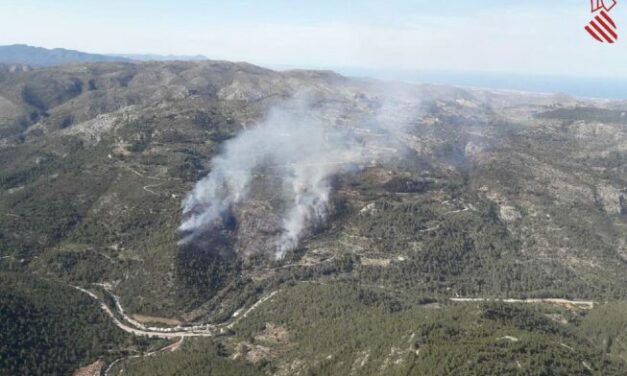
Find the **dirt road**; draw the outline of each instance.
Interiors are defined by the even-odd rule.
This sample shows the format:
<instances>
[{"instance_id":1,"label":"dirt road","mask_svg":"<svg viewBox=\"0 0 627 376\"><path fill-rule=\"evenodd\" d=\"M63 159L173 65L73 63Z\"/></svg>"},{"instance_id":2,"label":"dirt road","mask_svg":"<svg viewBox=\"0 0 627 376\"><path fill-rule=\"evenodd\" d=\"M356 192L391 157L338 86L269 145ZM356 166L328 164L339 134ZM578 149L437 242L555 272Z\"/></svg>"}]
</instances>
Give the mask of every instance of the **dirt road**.
<instances>
[{"instance_id":1,"label":"dirt road","mask_svg":"<svg viewBox=\"0 0 627 376\"><path fill-rule=\"evenodd\" d=\"M450 298L451 301L456 302L486 302L491 301L509 303L524 303L529 304L546 303L562 305L567 305L574 306L586 309L590 309L594 308L595 302L591 301L576 301L558 298L536 299L501 299L479 298Z\"/></svg>"}]
</instances>

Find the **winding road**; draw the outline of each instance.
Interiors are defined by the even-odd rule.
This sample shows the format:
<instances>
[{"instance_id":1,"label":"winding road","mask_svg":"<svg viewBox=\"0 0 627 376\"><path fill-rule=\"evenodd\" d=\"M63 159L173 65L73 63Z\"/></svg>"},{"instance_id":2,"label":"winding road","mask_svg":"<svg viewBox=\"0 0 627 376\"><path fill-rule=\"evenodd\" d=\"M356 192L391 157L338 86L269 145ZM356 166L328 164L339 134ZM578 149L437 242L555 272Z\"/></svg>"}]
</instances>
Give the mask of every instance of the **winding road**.
<instances>
[{"instance_id":1,"label":"winding road","mask_svg":"<svg viewBox=\"0 0 627 376\"><path fill-rule=\"evenodd\" d=\"M226 329L230 329L240 320L248 316L248 314L257 308L263 303L273 297L279 291L275 291L262 297L246 311L242 314L238 314L241 309L234 314L231 320L220 324L210 324L187 327L179 326L171 328L148 327L127 316L119 302L119 298L109 291L115 300L117 312L126 322L121 321L114 313L105 302L92 292L86 289L76 286L72 287L88 295L99 303L101 308L112 320L117 327L129 333L139 336L143 336L167 339L187 337L211 337L221 333Z\"/></svg>"},{"instance_id":2,"label":"winding road","mask_svg":"<svg viewBox=\"0 0 627 376\"><path fill-rule=\"evenodd\" d=\"M104 371L104 376L108 376L115 365L125 360L152 356L167 351L173 351L181 345L186 337L211 337L233 327L239 321L245 318L262 304L276 295L279 291L274 291L262 297L245 311L242 313L243 307L236 311L231 318L231 320L220 324L211 324L192 326L178 326L170 328L150 327L144 325L133 319L126 314L117 296L110 290L110 286L103 284L99 284L108 293L113 297L117 313L125 322L121 321L107 304L94 293L84 288L77 286L70 286L87 295L98 302L101 308L112 320L117 327L128 333L138 336L167 339L180 338L178 342L174 343L162 348L146 354L127 356L122 357L110 363Z\"/></svg>"}]
</instances>

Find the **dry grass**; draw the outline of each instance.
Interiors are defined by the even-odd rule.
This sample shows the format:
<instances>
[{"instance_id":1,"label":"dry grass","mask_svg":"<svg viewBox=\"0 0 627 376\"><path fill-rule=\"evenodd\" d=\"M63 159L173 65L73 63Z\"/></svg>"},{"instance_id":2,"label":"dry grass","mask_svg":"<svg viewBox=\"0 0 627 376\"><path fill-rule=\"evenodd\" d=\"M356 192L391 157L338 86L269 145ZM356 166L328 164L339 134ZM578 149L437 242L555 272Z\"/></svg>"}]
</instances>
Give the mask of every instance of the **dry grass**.
<instances>
[{"instance_id":1,"label":"dry grass","mask_svg":"<svg viewBox=\"0 0 627 376\"><path fill-rule=\"evenodd\" d=\"M180 320L168 318L159 317L136 314L133 314L132 317L135 320L143 324L152 323L159 323L172 326L181 325L182 323Z\"/></svg>"}]
</instances>

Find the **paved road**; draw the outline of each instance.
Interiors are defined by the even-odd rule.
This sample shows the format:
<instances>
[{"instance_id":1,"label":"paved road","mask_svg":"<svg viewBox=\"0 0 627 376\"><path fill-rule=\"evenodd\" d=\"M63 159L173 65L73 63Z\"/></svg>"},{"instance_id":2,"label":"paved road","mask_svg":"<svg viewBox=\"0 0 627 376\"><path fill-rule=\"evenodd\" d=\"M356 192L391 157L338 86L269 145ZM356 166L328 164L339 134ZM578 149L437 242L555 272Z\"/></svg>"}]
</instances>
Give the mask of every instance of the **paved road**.
<instances>
[{"instance_id":1,"label":"paved road","mask_svg":"<svg viewBox=\"0 0 627 376\"><path fill-rule=\"evenodd\" d=\"M273 297L277 292L277 290L263 297L242 314L235 315L230 321L217 325L210 324L188 327L163 328L147 327L139 323L126 315L119 303L117 296L113 295L119 313L128 323L121 322L109 307L96 295L90 291L77 286L71 286L88 295L99 303L101 308L112 320L117 327L129 333L139 336L144 336L168 339L183 337L211 337L221 332L226 328L230 329L240 320L246 317L251 312L258 307L264 302Z\"/></svg>"}]
</instances>

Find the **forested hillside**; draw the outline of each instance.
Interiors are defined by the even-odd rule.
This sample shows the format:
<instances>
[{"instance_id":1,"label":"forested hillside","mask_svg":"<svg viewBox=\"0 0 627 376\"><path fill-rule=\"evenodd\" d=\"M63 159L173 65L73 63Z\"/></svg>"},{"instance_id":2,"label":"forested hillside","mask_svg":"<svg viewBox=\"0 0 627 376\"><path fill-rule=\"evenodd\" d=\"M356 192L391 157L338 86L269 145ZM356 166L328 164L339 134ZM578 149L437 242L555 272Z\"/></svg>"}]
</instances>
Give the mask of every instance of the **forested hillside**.
<instances>
[{"instance_id":1,"label":"forested hillside","mask_svg":"<svg viewBox=\"0 0 627 376\"><path fill-rule=\"evenodd\" d=\"M97 304L83 294L65 285L19 274L1 272L0 278L0 370L6 375L65 375L77 368L88 363L101 356L110 358L124 346L133 345L133 338L116 328L110 320L103 314Z\"/></svg>"},{"instance_id":2,"label":"forested hillside","mask_svg":"<svg viewBox=\"0 0 627 376\"><path fill-rule=\"evenodd\" d=\"M101 63L0 70L0 241L1 309L0 374L62 374L101 359L114 374L215 375L239 374L318 375L433 374L622 375L626 366L624 303L627 298L627 136L625 103L348 78L325 71L274 71L244 63L198 62ZM181 224L215 204L200 202L184 214L186 199L204 177L220 175L226 193L243 173L241 166L219 169L232 161L249 163L247 183L210 224L193 234L180 229ZM306 120L325 128L325 135L299 134L300 152L318 152L308 159L254 158L257 148L274 157L285 151L282 140L307 127ZM320 206L305 217L289 247L278 251L295 203ZM569 303L502 303L504 298L584 300L595 308ZM181 344L174 335L158 340L141 336L165 330L186 335ZM489 302L450 302L451 297L497 299ZM275 120L283 121L278 134L249 133L272 128ZM344 168L341 158L328 160L329 155L358 157ZM126 328L126 334L101 307L102 302ZM321 172L324 178L302 188L296 178L315 180ZM289 169L300 163L305 166L300 175ZM318 151L309 140L323 140ZM95 298L71 286L95 293Z\"/></svg>"}]
</instances>

